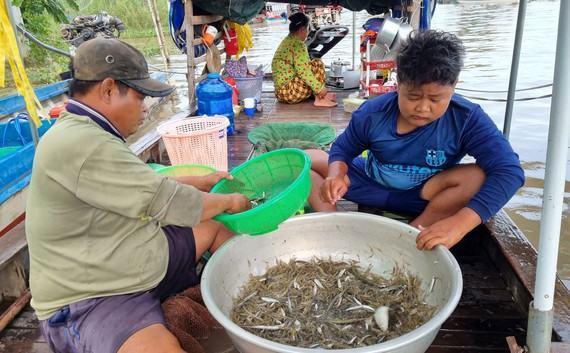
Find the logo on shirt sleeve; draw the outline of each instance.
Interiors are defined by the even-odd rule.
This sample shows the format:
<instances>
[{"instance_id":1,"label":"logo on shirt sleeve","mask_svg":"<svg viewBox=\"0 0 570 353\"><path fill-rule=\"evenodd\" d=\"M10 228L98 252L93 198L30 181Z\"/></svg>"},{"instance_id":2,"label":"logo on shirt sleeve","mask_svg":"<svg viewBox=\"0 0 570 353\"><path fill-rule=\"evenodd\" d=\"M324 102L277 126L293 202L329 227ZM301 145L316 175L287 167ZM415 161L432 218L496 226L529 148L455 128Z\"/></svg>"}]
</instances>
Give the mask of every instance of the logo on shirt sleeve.
<instances>
[{"instance_id":1,"label":"logo on shirt sleeve","mask_svg":"<svg viewBox=\"0 0 570 353\"><path fill-rule=\"evenodd\" d=\"M426 150L426 155L425 160L427 164L434 167L438 167L442 165L446 162L446 158L445 153L443 150Z\"/></svg>"}]
</instances>

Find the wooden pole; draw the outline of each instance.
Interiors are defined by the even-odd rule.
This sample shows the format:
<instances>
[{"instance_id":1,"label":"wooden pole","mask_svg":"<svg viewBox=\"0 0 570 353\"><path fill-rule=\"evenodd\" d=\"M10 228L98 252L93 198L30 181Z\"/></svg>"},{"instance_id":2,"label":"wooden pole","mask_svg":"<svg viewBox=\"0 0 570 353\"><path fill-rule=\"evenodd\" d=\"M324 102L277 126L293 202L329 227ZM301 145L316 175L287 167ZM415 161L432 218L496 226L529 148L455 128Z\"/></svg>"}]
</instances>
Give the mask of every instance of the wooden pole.
<instances>
[{"instance_id":1,"label":"wooden pole","mask_svg":"<svg viewBox=\"0 0 570 353\"><path fill-rule=\"evenodd\" d=\"M192 0L186 0L185 5L186 38L187 58L187 71L188 91L189 107L191 114L194 112L195 104L195 75L194 52L193 41L194 37L193 18L193 13Z\"/></svg>"},{"instance_id":2,"label":"wooden pole","mask_svg":"<svg viewBox=\"0 0 570 353\"><path fill-rule=\"evenodd\" d=\"M162 30L160 19L157 8L156 4L156 0L147 0L150 10L153 22L157 36L157 38L159 45L160 51L165 63L165 67L167 68L169 63L169 54L165 42L164 36Z\"/></svg>"},{"instance_id":3,"label":"wooden pole","mask_svg":"<svg viewBox=\"0 0 570 353\"><path fill-rule=\"evenodd\" d=\"M26 290L15 302L11 304L5 312L0 315L0 332L12 322L13 320L29 302L31 298L31 294L29 290Z\"/></svg>"}]
</instances>

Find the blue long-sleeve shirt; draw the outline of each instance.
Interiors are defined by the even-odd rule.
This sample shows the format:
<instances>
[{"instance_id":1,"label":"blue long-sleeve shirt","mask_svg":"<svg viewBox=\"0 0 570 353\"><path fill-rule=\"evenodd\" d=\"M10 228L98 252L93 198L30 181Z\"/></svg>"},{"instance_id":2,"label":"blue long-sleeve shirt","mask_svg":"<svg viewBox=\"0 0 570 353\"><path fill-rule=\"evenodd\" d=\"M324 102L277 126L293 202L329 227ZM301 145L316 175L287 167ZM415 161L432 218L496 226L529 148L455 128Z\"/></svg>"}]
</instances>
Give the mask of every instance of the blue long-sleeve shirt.
<instances>
[{"instance_id":1,"label":"blue long-sleeve shirt","mask_svg":"<svg viewBox=\"0 0 570 353\"><path fill-rule=\"evenodd\" d=\"M330 151L329 164L335 161L342 161L350 165L352 160L364 151L369 150L366 166L366 173L380 184L388 188L402 190L409 189L419 185L436 173L454 167L467 154L471 155L486 174L485 182L467 205L477 213L484 222L500 210L524 183L524 175L518 156L490 118L479 105L473 103L456 94L452 98L448 108L442 117L426 125L404 134L397 133L397 119L399 112L396 92L386 94L365 103L354 113L346 130L337 138Z\"/></svg>"}]
</instances>

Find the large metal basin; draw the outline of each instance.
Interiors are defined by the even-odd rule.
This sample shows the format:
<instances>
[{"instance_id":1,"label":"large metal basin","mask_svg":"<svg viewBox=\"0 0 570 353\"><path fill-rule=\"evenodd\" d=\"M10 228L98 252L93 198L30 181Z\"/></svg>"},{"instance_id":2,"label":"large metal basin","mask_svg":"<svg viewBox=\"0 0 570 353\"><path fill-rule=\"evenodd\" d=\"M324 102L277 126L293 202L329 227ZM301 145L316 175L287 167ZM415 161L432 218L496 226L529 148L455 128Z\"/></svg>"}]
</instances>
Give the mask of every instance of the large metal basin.
<instances>
[{"instance_id":1,"label":"large metal basin","mask_svg":"<svg viewBox=\"0 0 570 353\"><path fill-rule=\"evenodd\" d=\"M424 353L434 339L441 325L455 309L462 292L462 276L457 262L447 249L441 246L432 251L418 251L414 242L418 232L414 227L383 217L360 213L343 213L319 213L293 218L285 222L275 231L262 236L237 236L226 243L215 253L206 266L202 278L202 293L207 308L226 330L238 350L243 353L292 352L313 353L317 351L366 353L381 352ZM428 292L433 278L437 277L432 291L427 296L427 303L437 306L438 310L435 316L419 328L395 339L376 345L354 349L333 350L300 348L276 343L249 333L232 322L229 318L233 299L238 293L240 288L248 279L250 275L261 275L278 260L287 261L292 258L309 259L316 256L336 260L356 259L365 267L372 264L372 270L381 275L389 276L395 264L403 265L422 279L424 291Z\"/></svg>"}]
</instances>

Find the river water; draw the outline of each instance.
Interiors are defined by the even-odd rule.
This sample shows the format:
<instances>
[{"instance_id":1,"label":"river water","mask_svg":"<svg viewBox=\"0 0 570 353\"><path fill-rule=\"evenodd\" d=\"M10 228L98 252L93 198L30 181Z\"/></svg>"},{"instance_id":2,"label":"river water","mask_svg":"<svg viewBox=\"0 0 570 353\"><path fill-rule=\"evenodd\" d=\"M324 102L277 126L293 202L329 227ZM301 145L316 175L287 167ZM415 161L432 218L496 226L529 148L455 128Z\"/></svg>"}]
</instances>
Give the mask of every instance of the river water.
<instances>
[{"instance_id":1,"label":"river water","mask_svg":"<svg viewBox=\"0 0 570 353\"><path fill-rule=\"evenodd\" d=\"M462 39L467 50L465 65L458 87L486 91L506 91L508 87L518 5L504 0L472 1L464 0L454 4L438 5L432 23L432 28L453 32ZM534 245L538 248L538 244L550 106L550 98L515 102L510 138L512 145L519 155L526 173L526 183L506 206L507 212ZM528 3L517 88L528 88L551 83L553 78L559 1L533 1ZM254 47L247 55L249 64L263 64L269 72L272 55L280 42L288 33L288 25L283 23L254 27ZM565 195L558 270L561 277L570 279L570 222L568 205L570 200L570 169L568 169ZM350 34L322 58L328 66L332 60L339 58L350 61L352 56L352 34ZM504 122L505 102L472 99L483 107L501 130ZM459 91L467 96L491 99L506 99L506 93L476 92ZM551 87L517 93L517 98L542 96L551 93ZM369 16L366 12L356 13L357 37L363 32L361 26ZM344 10L341 23L352 28L352 12Z\"/></svg>"}]
</instances>

